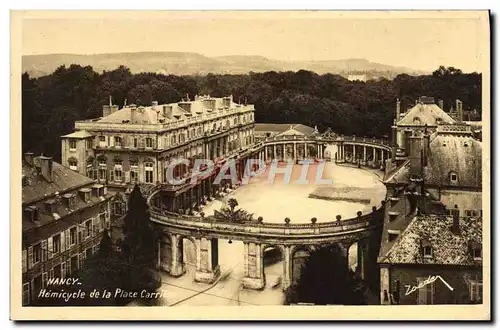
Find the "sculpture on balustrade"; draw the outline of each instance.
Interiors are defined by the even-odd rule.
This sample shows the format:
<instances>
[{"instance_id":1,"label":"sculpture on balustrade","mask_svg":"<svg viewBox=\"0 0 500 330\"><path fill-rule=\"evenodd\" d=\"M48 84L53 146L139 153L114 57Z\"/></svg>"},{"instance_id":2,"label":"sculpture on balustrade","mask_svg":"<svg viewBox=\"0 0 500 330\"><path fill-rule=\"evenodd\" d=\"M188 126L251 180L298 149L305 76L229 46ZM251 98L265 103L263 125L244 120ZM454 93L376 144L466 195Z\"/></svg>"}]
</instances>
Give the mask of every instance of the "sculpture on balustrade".
<instances>
[{"instance_id":1,"label":"sculpture on balustrade","mask_svg":"<svg viewBox=\"0 0 500 330\"><path fill-rule=\"evenodd\" d=\"M214 216L216 220L226 222L237 222L239 223L244 222L253 221L253 213L249 213L241 208L237 209L238 204L237 199L231 198L227 201L227 205L222 207L219 211L215 210L214 212Z\"/></svg>"}]
</instances>

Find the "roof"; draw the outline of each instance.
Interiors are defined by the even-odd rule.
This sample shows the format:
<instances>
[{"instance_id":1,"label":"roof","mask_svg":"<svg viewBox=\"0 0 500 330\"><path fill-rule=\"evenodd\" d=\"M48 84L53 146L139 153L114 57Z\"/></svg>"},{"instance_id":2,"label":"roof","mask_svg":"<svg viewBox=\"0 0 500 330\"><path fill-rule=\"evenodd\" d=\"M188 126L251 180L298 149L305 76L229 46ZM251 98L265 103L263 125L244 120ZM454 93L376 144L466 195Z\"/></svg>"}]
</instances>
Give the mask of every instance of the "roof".
<instances>
[{"instance_id":1,"label":"roof","mask_svg":"<svg viewBox=\"0 0 500 330\"><path fill-rule=\"evenodd\" d=\"M76 188L93 182L95 181L56 162L52 162L52 182L48 182L40 173L40 157L34 157L33 159L34 165L30 165L23 158L22 169L22 173L26 180L26 184L22 189L22 198L23 204L28 204L40 199L48 198L55 195L56 191L58 193Z\"/></svg>"},{"instance_id":2,"label":"roof","mask_svg":"<svg viewBox=\"0 0 500 330\"><path fill-rule=\"evenodd\" d=\"M429 126L436 126L440 123L446 123L448 124L455 123L455 120L451 117L436 104L426 104L418 103L407 112L404 116L397 124L399 126L423 126L427 124Z\"/></svg>"},{"instance_id":3,"label":"roof","mask_svg":"<svg viewBox=\"0 0 500 330\"><path fill-rule=\"evenodd\" d=\"M81 131L76 131L72 133L66 135L60 136L63 138L69 138L82 139L95 136L93 134L85 130L79 130Z\"/></svg>"},{"instance_id":4,"label":"roof","mask_svg":"<svg viewBox=\"0 0 500 330\"><path fill-rule=\"evenodd\" d=\"M379 263L402 264L421 264L473 266L477 264L469 251L469 245L472 242L482 244L482 218L459 218L459 224L461 229L459 234L455 234L450 230L452 223L452 217L428 216L416 216L410 223L404 232L398 238L392 247L384 256L379 259ZM432 258L424 258L420 250L422 240L426 240L428 244L432 247Z\"/></svg>"},{"instance_id":5,"label":"roof","mask_svg":"<svg viewBox=\"0 0 500 330\"><path fill-rule=\"evenodd\" d=\"M224 98L199 97L192 101L182 101L184 102L138 107L131 105L127 106L107 116L96 121L100 123L123 123L131 120L131 109L135 107L135 122L141 124L155 124L173 122L194 115L215 112L207 108L204 101L210 100L215 103L215 109L223 108ZM172 107L172 118L168 118L164 115L163 110L165 106ZM189 103L192 111L188 111L179 106L179 103ZM240 106L241 105L231 101L230 106L232 108Z\"/></svg>"},{"instance_id":6,"label":"roof","mask_svg":"<svg viewBox=\"0 0 500 330\"><path fill-rule=\"evenodd\" d=\"M429 149L428 164L424 171L425 180L427 184L440 185L454 185L464 187L482 187L482 143L470 136L465 136L453 134L438 134L431 140ZM458 182L455 184L450 183L449 177L452 171L458 175Z\"/></svg>"},{"instance_id":7,"label":"roof","mask_svg":"<svg viewBox=\"0 0 500 330\"><path fill-rule=\"evenodd\" d=\"M257 133L264 133L266 132L283 135L306 135L308 136L314 134L316 129L302 124L279 124L259 123L255 123L254 131Z\"/></svg>"}]
</instances>

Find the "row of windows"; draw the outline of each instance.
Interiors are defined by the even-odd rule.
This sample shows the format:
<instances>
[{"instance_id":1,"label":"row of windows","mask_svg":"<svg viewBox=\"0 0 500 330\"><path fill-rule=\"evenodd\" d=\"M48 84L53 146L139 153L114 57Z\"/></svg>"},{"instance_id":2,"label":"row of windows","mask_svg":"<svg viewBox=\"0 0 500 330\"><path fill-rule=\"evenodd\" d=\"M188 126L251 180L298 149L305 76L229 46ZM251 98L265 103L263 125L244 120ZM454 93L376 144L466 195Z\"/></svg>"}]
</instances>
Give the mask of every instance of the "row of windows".
<instances>
[{"instance_id":1,"label":"row of windows","mask_svg":"<svg viewBox=\"0 0 500 330\"><path fill-rule=\"evenodd\" d=\"M70 249L74 246L83 242L88 239L97 235L107 228L110 228L109 214L105 213L100 213L98 217L89 219L78 225L73 226L65 230L35 244L27 248L27 250L23 250L22 257L22 267L23 273L36 265L52 258L60 253Z\"/></svg>"},{"instance_id":2,"label":"row of windows","mask_svg":"<svg viewBox=\"0 0 500 330\"><path fill-rule=\"evenodd\" d=\"M23 306L30 305L31 301L36 299L41 289L43 289L47 287L48 280L52 278L58 278L63 279L69 277L77 270L83 267L85 261L98 251L100 245L98 244L76 255L75 255L50 269L48 272L44 272L30 281L23 283L22 291L23 293L22 300Z\"/></svg>"}]
</instances>

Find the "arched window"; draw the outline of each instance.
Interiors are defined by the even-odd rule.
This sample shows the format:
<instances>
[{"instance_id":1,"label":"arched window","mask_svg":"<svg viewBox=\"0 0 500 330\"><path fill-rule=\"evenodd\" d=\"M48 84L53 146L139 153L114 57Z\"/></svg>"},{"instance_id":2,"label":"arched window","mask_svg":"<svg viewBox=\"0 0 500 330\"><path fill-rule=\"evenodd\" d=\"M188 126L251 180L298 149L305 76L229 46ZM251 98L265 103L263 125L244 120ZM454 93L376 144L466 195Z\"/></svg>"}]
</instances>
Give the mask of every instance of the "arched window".
<instances>
[{"instance_id":1,"label":"arched window","mask_svg":"<svg viewBox=\"0 0 500 330\"><path fill-rule=\"evenodd\" d=\"M414 117L413 120L413 124L418 125L422 124L421 123L421 119L418 117Z\"/></svg>"}]
</instances>

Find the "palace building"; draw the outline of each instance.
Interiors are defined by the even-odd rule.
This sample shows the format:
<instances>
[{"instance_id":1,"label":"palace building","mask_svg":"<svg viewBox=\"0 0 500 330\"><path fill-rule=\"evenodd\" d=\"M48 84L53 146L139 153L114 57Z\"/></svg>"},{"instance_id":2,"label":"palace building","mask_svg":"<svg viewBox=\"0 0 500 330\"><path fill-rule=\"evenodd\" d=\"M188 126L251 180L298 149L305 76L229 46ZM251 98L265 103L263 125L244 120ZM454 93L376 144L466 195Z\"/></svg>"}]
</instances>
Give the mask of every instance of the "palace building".
<instances>
[{"instance_id":1,"label":"palace building","mask_svg":"<svg viewBox=\"0 0 500 330\"><path fill-rule=\"evenodd\" d=\"M31 153L26 153L23 158L22 165L22 255L23 305L31 305L36 304L39 292L46 287L48 278L61 278L70 277L99 247L103 231L110 228L110 196L105 185L97 183L93 180L53 161L52 158L43 156L36 157Z\"/></svg>"},{"instance_id":2,"label":"palace building","mask_svg":"<svg viewBox=\"0 0 500 330\"><path fill-rule=\"evenodd\" d=\"M120 109L111 103L103 107L102 117L90 120L76 121L75 132L62 136L62 163L72 169L107 184L111 193L119 193L114 210L117 214L124 212L126 206L119 202L128 200L124 194L135 184L151 187L157 185L168 185L167 168L172 161L179 159L188 159L191 163L196 159L210 159L216 164L221 164L230 159L240 160L249 155L250 149L254 142L254 106L234 103L232 96L217 98L209 96L195 96L194 101L187 97L180 102L169 104L159 104L155 102L150 106L127 105ZM192 210L194 204L198 204L207 191L214 189L204 182L201 188L199 183L195 185L172 185L168 196L164 196L168 201L166 207L169 211ZM191 175L191 166L176 165L173 174L175 179L185 178Z\"/></svg>"}]
</instances>

